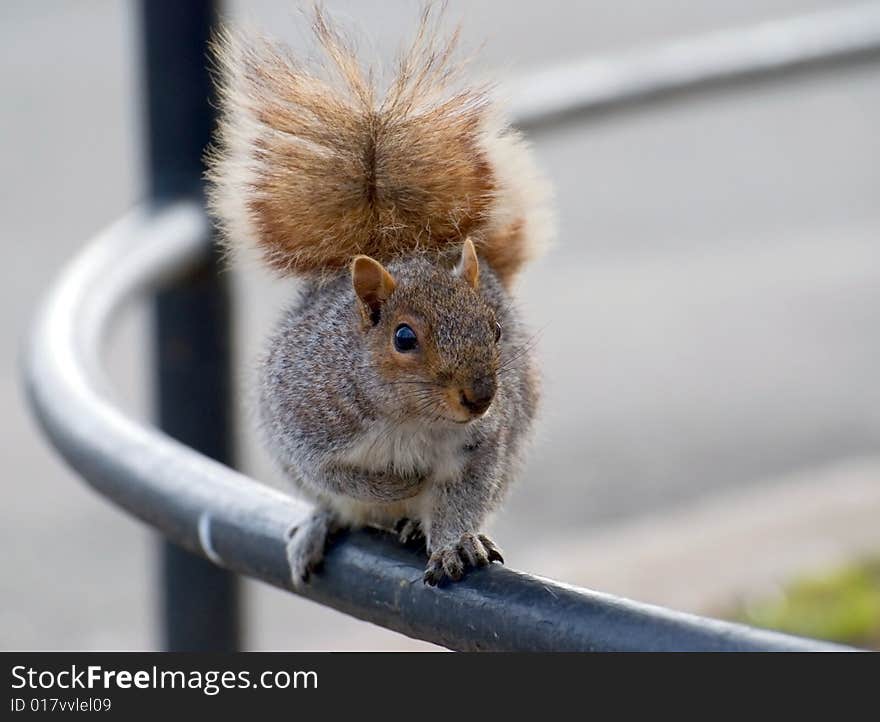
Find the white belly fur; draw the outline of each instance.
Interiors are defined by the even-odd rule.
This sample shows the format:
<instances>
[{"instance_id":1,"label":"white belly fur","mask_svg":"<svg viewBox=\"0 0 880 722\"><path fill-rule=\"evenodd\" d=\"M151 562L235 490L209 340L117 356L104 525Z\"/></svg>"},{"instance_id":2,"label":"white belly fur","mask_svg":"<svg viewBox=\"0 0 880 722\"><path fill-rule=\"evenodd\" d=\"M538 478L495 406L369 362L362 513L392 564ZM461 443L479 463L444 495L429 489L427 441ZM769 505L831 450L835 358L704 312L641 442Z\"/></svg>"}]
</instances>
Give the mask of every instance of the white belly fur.
<instances>
[{"instance_id":1,"label":"white belly fur","mask_svg":"<svg viewBox=\"0 0 880 722\"><path fill-rule=\"evenodd\" d=\"M381 471L390 469L399 474L425 473L427 480L420 494L405 500L383 505L367 504L345 497L334 495L334 507L348 522L356 524L389 524L403 517L425 520L430 502L431 488L434 484L458 479L463 471L466 436L465 430L456 428L443 430L412 424L390 426L382 423L371 429L339 457L341 463L369 470Z\"/></svg>"}]
</instances>

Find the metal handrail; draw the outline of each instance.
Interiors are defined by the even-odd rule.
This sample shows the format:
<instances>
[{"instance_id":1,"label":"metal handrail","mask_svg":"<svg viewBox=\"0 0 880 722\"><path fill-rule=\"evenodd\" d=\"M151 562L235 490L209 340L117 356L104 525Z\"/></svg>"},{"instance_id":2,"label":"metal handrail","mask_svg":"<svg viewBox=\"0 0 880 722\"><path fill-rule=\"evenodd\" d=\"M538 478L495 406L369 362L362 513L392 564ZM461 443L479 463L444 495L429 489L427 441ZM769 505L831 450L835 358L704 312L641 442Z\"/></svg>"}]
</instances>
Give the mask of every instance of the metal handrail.
<instances>
[{"instance_id":1,"label":"metal handrail","mask_svg":"<svg viewBox=\"0 0 880 722\"><path fill-rule=\"evenodd\" d=\"M43 307L35 325L27 357L27 384L30 400L47 435L72 466L101 493L191 551L227 568L290 590L285 541L289 528L309 515L310 507L208 458L122 412L111 400L99 356L107 331L126 301L155 287L202 257L209 223L197 203L187 202L160 208L137 210L93 241L69 267ZM324 573L314 576L303 595L339 610L395 630L456 649L602 650L607 649L832 649L837 647L665 610L567 586L500 568L484 569L453 586L437 590L422 584L424 558L377 533L360 532L333 546L326 559Z\"/></svg>"},{"instance_id":2,"label":"metal handrail","mask_svg":"<svg viewBox=\"0 0 880 722\"><path fill-rule=\"evenodd\" d=\"M126 414L114 404L99 356L107 331L126 301L155 289L203 258L210 236L209 224L197 200L139 208L89 244L69 266L45 302L34 325L25 360L26 382L31 404L45 432L67 461L98 491L179 544L225 568L291 590L284 542L291 527L309 515L310 507L202 455ZM497 566L477 571L455 585L437 589L421 584L424 558L378 532L353 532L329 549L323 570L299 593L323 604L405 634L459 650L841 650L847 648L695 616L573 587ZM694 76L672 73L648 85L622 73L617 87L604 95L615 104L694 85ZM572 93L568 104L558 98L518 107L524 125L585 108L601 107L603 102L584 102L585 94ZM700 79L700 87L731 79L732 59L726 72ZM880 47L880 24L874 24L873 51ZM839 45L829 44L835 49L827 58L839 61L843 56ZM864 55L867 44L854 44L852 57ZM741 66L758 66L744 53ZM795 53L786 62L796 67ZM810 63L820 60L811 50ZM869 17L878 19L874 5Z\"/></svg>"}]
</instances>

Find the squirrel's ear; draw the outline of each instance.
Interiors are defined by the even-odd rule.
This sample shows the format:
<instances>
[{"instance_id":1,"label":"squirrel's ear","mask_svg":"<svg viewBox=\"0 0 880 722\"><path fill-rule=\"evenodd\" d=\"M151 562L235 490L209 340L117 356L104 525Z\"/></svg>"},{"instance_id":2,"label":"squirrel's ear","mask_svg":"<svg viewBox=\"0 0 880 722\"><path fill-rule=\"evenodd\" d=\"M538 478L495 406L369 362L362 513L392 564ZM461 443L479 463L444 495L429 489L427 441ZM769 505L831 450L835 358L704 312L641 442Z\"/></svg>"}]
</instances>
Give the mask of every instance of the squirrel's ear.
<instances>
[{"instance_id":1,"label":"squirrel's ear","mask_svg":"<svg viewBox=\"0 0 880 722\"><path fill-rule=\"evenodd\" d=\"M479 264L474 245L469 236L464 242L460 259L454 270L455 275L464 278L472 288L476 289L478 284L479 276Z\"/></svg>"},{"instance_id":2,"label":"squirrel's ear","mask_svg":"<svg viewBox=\"0 0 880 722\"><path fill-rule=\"evenodd\" d=\"M353 287L362 304L362 308L365 318L374 325L378 323L381 306L391 295L395 289L396 283L393 277L379 262L368 256L360 255L355 257L351 265L351 271Z\"/></svg>"}]
</instances>

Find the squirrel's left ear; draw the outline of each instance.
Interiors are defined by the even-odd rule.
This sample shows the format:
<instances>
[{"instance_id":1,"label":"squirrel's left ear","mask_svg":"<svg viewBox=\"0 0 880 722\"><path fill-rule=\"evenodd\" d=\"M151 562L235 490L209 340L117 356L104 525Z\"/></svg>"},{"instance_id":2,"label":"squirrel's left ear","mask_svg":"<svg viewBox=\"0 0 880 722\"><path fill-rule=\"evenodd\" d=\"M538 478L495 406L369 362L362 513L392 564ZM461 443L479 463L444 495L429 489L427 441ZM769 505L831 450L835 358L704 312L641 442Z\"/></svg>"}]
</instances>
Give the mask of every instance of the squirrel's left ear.
<instances>
[{"instance_id":1,"label":"squirrel's left ear","mask_svg":"<svg viewBox=\"0 0 880 722\"><path fill-rule=\"evenodd\" d=\"M455 275L459 277L464 278L473 289L477 288L479 277L479 264L474 244L468 236L464 242L460 259L454 270Z\"/></svg>"},{"instance_id":2,"label":"squirrel's left ear","mask_svg":"<svg viewBox=\"0 0 880 722\"><path fill-rule=\"evenodd\" d=\"M390 297L396 287L396 282L389 272L378 261L368 256L360 255L355 257L351 265L351 271L353 287L357 296L360 300L365 319L374 325L378 323L382 304Z\"/></svg>"}]
</instances>

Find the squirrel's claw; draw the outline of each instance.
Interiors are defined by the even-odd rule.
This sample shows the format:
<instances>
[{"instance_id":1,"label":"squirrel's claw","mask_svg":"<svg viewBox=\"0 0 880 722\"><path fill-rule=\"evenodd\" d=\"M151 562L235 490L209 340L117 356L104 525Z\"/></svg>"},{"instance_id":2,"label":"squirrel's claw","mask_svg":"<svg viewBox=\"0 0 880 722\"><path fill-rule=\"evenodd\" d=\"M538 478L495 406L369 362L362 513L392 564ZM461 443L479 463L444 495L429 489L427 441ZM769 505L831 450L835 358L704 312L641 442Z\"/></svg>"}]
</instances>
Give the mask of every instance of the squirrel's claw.
<instances>
[{"instance_id":1,"label":"squirrel's claw","mask_svg":"<svg viewBox=\"0 0 880 722\"><path fill-rule=\"evenodd\" d=\"M291 580L295 589L301 589L309 580L312 572L316 571L323 560L325 549L329 535L340 527L338 522L331 512L323 510L318 510L302 524L292 527L288 534L288 539L286 549L288 562L290 566Z\"/></svg>"},{"instance_id":2,"label":"squirrel's claw","mask_svg":"<svg viewBox=\"0 0 880 722\"><path fill-rule=\"evenodd\" d=\"M489 562L496 561L504 565L504 560L501 549L497 546L493 540L487 536L480 534L479 539L482 543L486 551Z\"/></svg>"},{"instance_id":3,"label":"squirrel's claw","mask_svg":"<svg viewBox=\"0 0 880 722\"><path fill-rule=\"evenodd\" d=\"M407 518L401 518L395 525L394 529L400 542L405 545L423 545L425 541L425 537L419 521Z\"/></svg>"},{"instance_id":4,"label":"squirrel's claw","mask_svg":"<svg viewBox=\"0 0 880 722\"><path fill-rule=\"evenodd\" d=\"M458 581L463 576L465 565L460 552L454 548L447 548L434 553L430 556L423 578L424 582L431 586L436 586L446 580Z\"/></svg>"},{"instance_id":5,"label":"squirrel's claw","mask_svg":"<svg viewBox=\"0 0 880 722\"><path fill-rule=\"evenodd\" d=\"M423 579L426 584L433 586L440 584L447 579L454 581L461 579L466 569L488 565L493 561L503 562L503 558L500 550L490 538L481 534L466 533L455 543L436 550L430 555Z\"/></svg>"}]
</instances>

